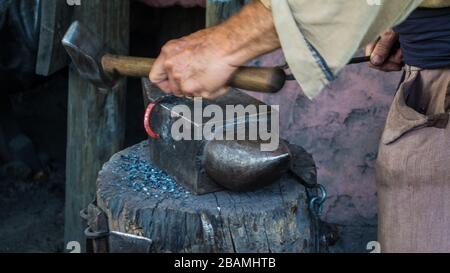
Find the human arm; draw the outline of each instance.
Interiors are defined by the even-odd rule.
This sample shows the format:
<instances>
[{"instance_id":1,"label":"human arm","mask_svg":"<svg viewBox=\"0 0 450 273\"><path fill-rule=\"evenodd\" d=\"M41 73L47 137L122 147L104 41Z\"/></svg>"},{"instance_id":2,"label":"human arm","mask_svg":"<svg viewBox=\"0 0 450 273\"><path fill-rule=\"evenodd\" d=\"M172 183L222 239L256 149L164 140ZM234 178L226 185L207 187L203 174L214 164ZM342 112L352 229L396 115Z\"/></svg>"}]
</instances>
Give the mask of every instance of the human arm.
<instances>
[{"instance_id":1,"label":"human arm","mask_svg":"<svg viewBox=\"0 0 450 273\"><path fill-rule=\"evenodd\" d=\"M238 67L243 65L256 57L279 48L280 45L273 21L272 14L260 1L255 0L243 8L239 13L220 25L203 30L182 38L168 42L162 49L160 56L156 60L149 77L152 82L156 84L165 92L180 96L201 96L207 98L215 98L227 92L226 84Z\"/></svg>"},{"instance_id":2,"label":"human arm","mask_svg":"<svg viewBox=\"0 0 450 273\"><path fill-rule=\"evenodd\" d=\"M318 95L323 88L329 84L357 51L376 39L383 31L399 23L423 1L421 0L408 0L384 1L382 5L372 5L365 1L330 0L272 0L272 6L268 5L269 0L262 0L266 6L262 5L260 1L254 1L236 15L220 25L171 42L164 46L162 53L150 75L150 79L166 92L181 96L199 96L210 98L219 96L227 92L225 86L237 67L260 55L271 51L281 46L292 73L301 86L305 95L311 99Z\"/></svg>"}]
</instances>

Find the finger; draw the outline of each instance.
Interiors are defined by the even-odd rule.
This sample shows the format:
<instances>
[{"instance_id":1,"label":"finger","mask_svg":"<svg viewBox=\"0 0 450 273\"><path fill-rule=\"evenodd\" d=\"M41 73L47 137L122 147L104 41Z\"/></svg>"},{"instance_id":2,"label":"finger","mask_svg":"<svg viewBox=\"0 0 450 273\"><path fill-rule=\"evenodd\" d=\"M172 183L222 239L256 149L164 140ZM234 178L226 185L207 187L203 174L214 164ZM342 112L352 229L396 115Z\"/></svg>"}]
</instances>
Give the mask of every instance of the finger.
<instances>
[{"instance_id":1,"label":"finger","mask_svg":"<svg viewBox=\"0 0 450 273\"><path fill-rule=\"evenodd\" d=\"M168 94L172 94L169 81L167 80L157 83L155 83L158 87L160 89L165 93Z\"/></svg>"},{"instance_id":2,"label":"finger","mask_svg":"<svg viewBox=\"0 0 450 273\"><path fill-rule=\"evenodd\" d=\"M230 88L228 87L223 87L218 90L213 92L203 92L201 93L201 97L205 98L210 100L215 99L224 95L229 92Z\"/></svg>"},{"instance_id":3,"label":"finger","mask_svg":"<svg viewBox=\"0 0 450 273\"><path fill-rule=\"evenodd\" d=\"M365 51L365 56L371 56L375 47L376 43L376 42L372 43L371 43L366 46Z\"/></svg>"},{"instance_id":4,"label":"finger","mask_svg":"<svg viewBox=\"0 0 450 273\"><path fill-rule=\"evenodd\" d=\"M376 44L374 49L371 55L371 60L372 64L377 65L381 65L388 59L391 54L391 51L394 45L398 40L398 36L394 31L390 30L382 34L380 38Z\"/></svg>"},{"instance_id":5,"label":"finger","mask_svg":"<svg viewBox=\"0 0 450 273\"><path fill-rule=\"evenodd\" d=\"M191 79L187 79L181 83L181 90L185 96L195 97L197 96L201 96L202 90L203 89L199 86L198 82Z\"/></svg>"},{"instance_id":6,"label":"finger","mask_svg":"<svg viewBox=\"0 0 450 273\"><path fill-rule=\"evenodd\" d=\"M149 78L151 82L157 85L164 93L168 94L172 94L173 86L173 85L169 80L169 78L167 70L165 67L164 62L165 64L165 59L164 54L161 54L155 61L150 72Z\"/></svg>"},{"instance_id":7,"label":"finger","mask_svg":"<svg viewBox=\"0 0 450 273\"><path fill-rule=\"evenodd\" d=\"M167 93L170 93L176 96L181 96L181 93L179 85L177 81L174 76L174 65L173 60L165 58L161 64L162 68L163 67L167 83L165 87L167 88Z\"/></svg>"},{"instance_id":8,"label":"finger","mask_svg":"<svg viewBox=\"0 0 450 273\"><path fill-rule=\"evenodd\" d=\"M389 61L395 63L402 64L404 63L403 54L401 49L399 49L390 57Z\"/></svg>"},{"instance_id":9,"label":"finger","mask_svg":"<svg viewBox=\"0 0 450 273\"><path fill-rule=\"evenodd\" d=\"M396 71L400 71L403 67L403 63L400 64L391 62L385 62L383 65L379 66L375 66L371 64L369 66L374 69L386 72Z\"/></svg>"},{"instance_id":10,"label":"finger","mask_svg":"<svg viewBox=\"0 0 450 273\"><path fill-rule=\"evenodd\" d=\"M404 65L403 55L401 49L398 49L395 54L391 55L387 61L383 64L379 66L376 66L371 63L369 63L369 67L373 68L374 69L387 72L394 71L398 71L402 69Z\"/></svg>"},{"instance_id":11,"label":"finger","mask_svg":"<svg viewBox=\"0 0 450 273\"><path fill-rule=\"evenodd\" d=\"M385 70L386 69L388 69L390 71L397 71L402 69L404 65L403 55L400 49L398 50L397 50L395 54L391 55L388 61L387 61L380 67Z\"/></svg>"},{"instance_id":12,"label":"finger","mask_svg":"<svg viewBox=\"0 0 450 273\"><path fill-rule=\"evenodd\" d=\"M164 55L162 53L155 61L150 72L149 77L150 81L153 83L157 84L164 81L168 80L168 77L166 69L164 65L165 59Z\"/></svg>"},{"instance_id":13,"label":"finger","mask_svg":"<svg viewBox=\"0 0 450 273\"><path fill-rule=\"evenodd\" d=\"M386 72L397 71L398 71L402 70L403 66L402 64L394 63L388 62L390 63L387 63L381 67L381 70Z\"/></svg>"},{"instance_id":14,"label":"finger","mask_svg":"<svg viewBox=\"0 0 450 273\"><path fill-rule=\"evenodd\" d=\"M169 72L168 76L169 78L168 83L169 81L169 89L170 89L172 94L178 97L182 97L183 95L181 91L180 85L178 81L174 78L172 73Z\"/></svg>"}]
</instances>

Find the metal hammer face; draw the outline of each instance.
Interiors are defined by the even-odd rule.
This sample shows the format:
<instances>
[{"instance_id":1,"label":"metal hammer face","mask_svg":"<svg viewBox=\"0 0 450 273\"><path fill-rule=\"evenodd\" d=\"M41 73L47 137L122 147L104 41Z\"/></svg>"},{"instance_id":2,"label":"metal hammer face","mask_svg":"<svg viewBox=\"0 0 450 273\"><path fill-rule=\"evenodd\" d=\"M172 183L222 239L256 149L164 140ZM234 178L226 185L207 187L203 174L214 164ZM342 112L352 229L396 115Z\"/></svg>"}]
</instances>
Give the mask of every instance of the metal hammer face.
<instances>
[{"instance_id":1,"label":"metal hammer face","mask_svg":"<svg viewBox=\"0 0 450 273\"><path fill-rule=\"evenodd\" d=\"M62 43L72 60L81 77L92 82L97 87L100 89L112 89L117 82L118 76L107 73L104 70L101 63L102 58L107 52L104 45L99 40L96 36L79 22L75 21L70 27L63 38Z\"/></svg>"}]
</instances>

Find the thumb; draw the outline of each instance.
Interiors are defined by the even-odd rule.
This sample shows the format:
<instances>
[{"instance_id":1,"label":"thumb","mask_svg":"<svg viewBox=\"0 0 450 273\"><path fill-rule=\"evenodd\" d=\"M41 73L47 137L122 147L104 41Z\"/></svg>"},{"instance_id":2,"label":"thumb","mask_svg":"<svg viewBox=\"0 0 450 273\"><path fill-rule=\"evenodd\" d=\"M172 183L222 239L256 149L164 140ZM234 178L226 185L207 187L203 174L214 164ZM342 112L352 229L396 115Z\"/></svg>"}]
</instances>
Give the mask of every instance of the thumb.
<instances>
[{"instance_id":1,"label":"thumb","mask_svg":"<svg viewBox=\"0 0 450 273\"><path fill-rule=\"evenodd\" d=\"M391 54L392 49L398 40L398 34L393 31L394 30L390 30L382 34L375 46L371 55L371 62L372 64L377 66L381 65L388 60Z\"/></svg>"}]
</instances>

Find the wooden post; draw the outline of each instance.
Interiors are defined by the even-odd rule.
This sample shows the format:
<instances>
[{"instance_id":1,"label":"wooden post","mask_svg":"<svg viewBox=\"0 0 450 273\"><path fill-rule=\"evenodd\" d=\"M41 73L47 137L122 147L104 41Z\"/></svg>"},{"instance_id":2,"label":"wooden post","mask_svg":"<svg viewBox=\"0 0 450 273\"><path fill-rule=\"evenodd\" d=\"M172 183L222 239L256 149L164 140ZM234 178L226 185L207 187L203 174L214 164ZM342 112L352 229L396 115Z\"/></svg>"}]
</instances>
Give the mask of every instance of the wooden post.
<instances>
[{"instance_id":1,"label":"wooden post","mask_svg":"<svg viewBox=\"0 0 450 273\"><path fill-rule=\"evenodd\" d=\"M62 45L61 40L71 21L74 8L68 5L67 0L47 0L45 1L41 1L41 9L40 13L41 17L41 22L39 40L39 46L36 64L36 74L46 76L50 75L65 67L66 67L68 58L67 54Z\"/></svg>"},{"instance_id":2,"label":"wooden post","mask_svg":"<svg viewBox=\"0 0 450 273\"><path fill-rule=\"evenodd\" d=\"M207 28L218 24L225 20L241 9L245 4L249 2L249 0L232 0L224 1L208 0L207 3L206 18L206 22Z\"/></svg>"},{"instance_id":3,"label":"wooden post","mask_svg":"<svg viewBox=\"0 0 450 273\"><path fill-rule=\"evenodd\" d=\"M102 166L113 154L121 149L124 138L125 120L125 107L126 79L121 80L117 88L106 93L101 93L88 82L82 80L76 72L71 69L69 77L68 116L68 130L66 170L65 242L76 241L80 243L84 252L85 244L82 225L79 213L85 207L94 199L96 190L96 180L98 173ZM88 1L81 1L81 5L76 7L74 17L96 34L117 54L127 54L129 46L129 0L90 0Z\"/></svg>"}]
</instances>

